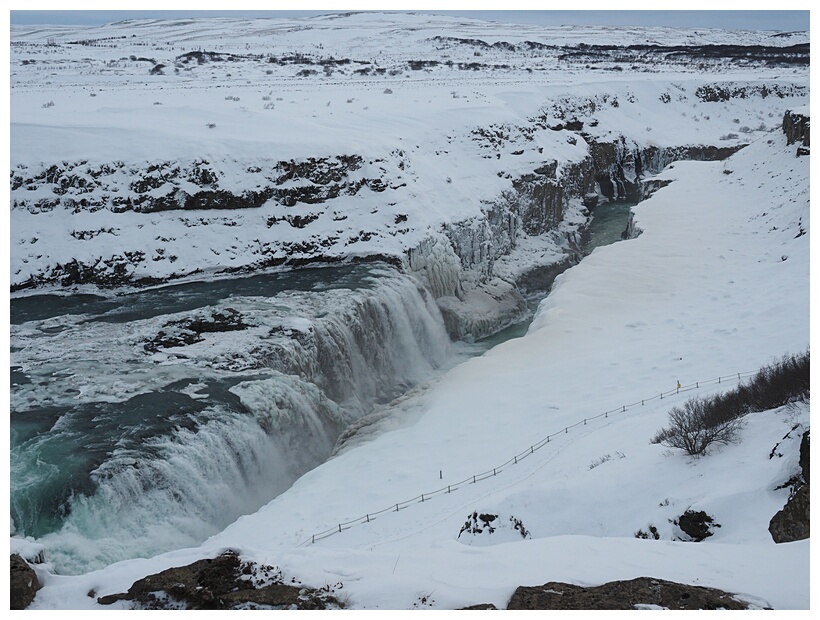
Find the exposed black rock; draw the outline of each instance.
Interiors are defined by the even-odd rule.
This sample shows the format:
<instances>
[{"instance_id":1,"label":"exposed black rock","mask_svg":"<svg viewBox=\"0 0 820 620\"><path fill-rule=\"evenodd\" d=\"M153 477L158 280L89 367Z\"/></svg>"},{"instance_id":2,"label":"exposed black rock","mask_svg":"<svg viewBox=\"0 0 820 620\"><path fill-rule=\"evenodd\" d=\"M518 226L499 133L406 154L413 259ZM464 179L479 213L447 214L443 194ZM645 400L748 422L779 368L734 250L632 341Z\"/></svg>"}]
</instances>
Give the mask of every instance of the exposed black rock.
<instances>
[{"instance_id":1,"label":"exposed black rock","mask_svg":"<svg viewBox=\"0 0 820 620\"><path fill-rule=\"evenodd\" d=\"M810 484L805 484L789 499L784 508L775 515L770 522L768 529L775 543L791 542L810 538Z\"/></svg>"},{"instance_id":2,"label":"exposed black rock","mask_svg":"<svg viewBox=\"0 0 820 620\"><path fill-rule=\"evenodd\" d=\"M148 352L156 352L161 349L185 346L204 340L201 334L243 330L249 327L243 320L242 314L232 308L226 308L224 312L213 311L208 317L194 317L168 323L165 326L168 331L162 330L152 339L144 344L144 349Z\"/></svg>"},{"instance_id":3,"label":"exposed black rock","mask_svg":"<svg viewBox=\"0 0 820 620\"><path fill-rule=\"evenodd\" d=\"M675 610L710 610L727 609L734 610L749 609L748 605L734 598L733 594L721 590L643 577L631 580L610 582L597 587L585 587L559 582L550 582L541 586L517 588L507 606L507 610L630 610L646 606L655 606Z\"/></svg>"},{"instance_id":4,"label":"exposed black rock","mask_svg":"<svg viewBox=\"0 0 820 620\"><path fill-rule=\"evenodd\" d=\"M806 484L809 484L810 480L810 431L806 430L803 435L801 441L799 463Z\"/></svg>"},{"instance_id":5,"label":"exposed black rock","mask_svg":"<svg viewBox=\"0 0 820 620\"><path fill-rule=\"evenodd\" d=\"M795 475L777 488L791 487L790 497L783 509L778 512L771 520L768 529L774 541L778 543L789 542L810 538L810 431L806 430L802 435L799 452L799 458L800 474ZM778 443L772 450L769 458L784 456L779 450L782 443ZM789 438L795 426L783 439Z\"/></svg>"},{"instance_id":6,"label":"exposed black rock","mask_svg":"<svg viewBox=\"0 0 820 620\"><path fill-rule=\"evenodd\" d=\"M684 533L690 537L695 542L699 542L708 537L713 535L712 528L717 527L721 527L720 524L716 523L712 517L703 511L696 511L688 510L678 518L677 524Z\"/></svg>"},{"instance_id":7,"label":"exposed black rock","mask_svg":"<svg viewBox=\"0 0 820 620\"><path fill-rule=\"evenodd\" d=\"M784 115L782 126L783 130L786 135L788 144L799 143L805 147L810 147L810 118L802 114L796 113L789 110Z\"/></svg>"},{"instance_id":8,"label":"exposed black rock","mask_svg":"<svg viewBox=\"0 0 820 620\"><path fill-rule=\"evenodd\" d=\"M132 601L132 609L152 610L171 609L204 610L256 609L338 609L345 606L331 593L342 585L332 588L315 589L302 587L295 579L291 584L285 584L281 572L274 567L241 561L235 552L229 551L215 558L200 560L186 566L172 568L136 581L126 592L98 597L97 602L102 605L109 605L119 601Z\"/></svg>"},{"instance_id":9,"label":"exposed black rock","mask_svg":"<svg viewBox=\"0 0 820 620\"><path fill-rule=\"evenodd\" d=\"M809 511L811 498L808 484L803 484L780 511L776 514L769 523L769 532L776 543L799 541L810 537L810 518Z\"/></svg>"},{"instance_id":10,"label":"exposed black rock","mask_svg":"<svg viewBox=\"0 0 820 620\"><path fill-rule=\"evenodd\" d=\"M27 608L34 599L37 591L41 588L35 572L23 558L17 554L10 554L10 609L15 610L22 610Z\"/></svg>"}]
</instances>

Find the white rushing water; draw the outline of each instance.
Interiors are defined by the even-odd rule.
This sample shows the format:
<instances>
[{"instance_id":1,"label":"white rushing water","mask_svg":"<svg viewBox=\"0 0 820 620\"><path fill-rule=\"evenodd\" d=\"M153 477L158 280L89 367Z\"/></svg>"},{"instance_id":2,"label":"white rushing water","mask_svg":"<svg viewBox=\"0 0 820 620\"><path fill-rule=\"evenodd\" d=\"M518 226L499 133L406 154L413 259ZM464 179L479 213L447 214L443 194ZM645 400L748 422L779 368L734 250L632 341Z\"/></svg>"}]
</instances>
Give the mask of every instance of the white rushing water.
<instances>
[{"instance_id":1,"label":"white rushing water","mask_svg":"<svg viewBox=\"0 0 820 620\"><path fill-rule=\"evenodd\" d=\"M45 545L49 559L61 573L82 573L123 559L150 556L171 549L195 545L284 492L300 476L330 457L343 432L345 449L367 439L380 415L367 414L456 363L462 354L475 355L526 332L529 319L481 342L453 349L433 296L419 281L385 266L327 268L176 285L118 295L28 296L12 302L11 506L14 535L32 536ZM629 213L629 205L602 205L593 213L588 250L619 239Z\"/></svg>"},{"instance_id":2,"label":"white rushing water","mask_svg":"<svg viewBox=\"0 0 820 620\"><path fill-rule=\"evenodd\" d=\"M451 347L433 298L412 278L385 267L355 267L324 270L290 276L275 274L266 278L287 280L264 291L265 275L250 278L261 295L247 294L247 278L132 294L117 301L82 299L85 312L74 313L59 299L57 315L32 318L19 307L11 332L13 369L12 404L11 509L16 534L35 537L46 545L50 559L61 573L82 572L123 559L196 544L284 491L297 477L328 458L340 433L348 424L438 371L449 358Z\"/></svg>"}]
</instances>

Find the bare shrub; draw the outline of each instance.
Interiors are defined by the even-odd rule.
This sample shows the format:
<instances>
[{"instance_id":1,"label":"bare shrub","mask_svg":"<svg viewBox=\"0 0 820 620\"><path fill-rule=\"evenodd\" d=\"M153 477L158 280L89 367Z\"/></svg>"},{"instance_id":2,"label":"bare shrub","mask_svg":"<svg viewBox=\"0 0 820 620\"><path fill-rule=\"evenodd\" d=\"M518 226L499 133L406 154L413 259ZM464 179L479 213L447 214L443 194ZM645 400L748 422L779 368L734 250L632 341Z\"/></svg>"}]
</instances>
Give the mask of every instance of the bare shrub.
<instances>
[{"instance_id":1,"label":"bare shrub","mask_svg":"<svg viewBox=\"0 0 820 620\"><path fill-rule=\"evenodd\" d=\"M655 444L684 449L689 455L702 456L711 444L726 444L735 441L742 426L742 419L747 413L771 410L798 401L810 398L810 355L808 351L802 354L784 356L781 360L759 370L747 383L739 385L733 390L706 398L691 398L680 408L675 406L669 413L669 427L659 429L650 441Z\"/></svg>"},{"instance_id":2,"label":"bare shrub","mask_svg":"<svg viewBox=\"0 0 820 620\"><path fill-rule=\"evenodd\" d=\"M738 440L739 432L743 425L743 417L735 417L720 421L711 420L707 400L695 397L686 401L682 407L673 407L669 414L669 420L670 426L664 430L662 438L657 442L670 447L682 449L692 456L701 456L706 454L708 448L714 444L729 444Z\"/></svg>"}]
</instances>

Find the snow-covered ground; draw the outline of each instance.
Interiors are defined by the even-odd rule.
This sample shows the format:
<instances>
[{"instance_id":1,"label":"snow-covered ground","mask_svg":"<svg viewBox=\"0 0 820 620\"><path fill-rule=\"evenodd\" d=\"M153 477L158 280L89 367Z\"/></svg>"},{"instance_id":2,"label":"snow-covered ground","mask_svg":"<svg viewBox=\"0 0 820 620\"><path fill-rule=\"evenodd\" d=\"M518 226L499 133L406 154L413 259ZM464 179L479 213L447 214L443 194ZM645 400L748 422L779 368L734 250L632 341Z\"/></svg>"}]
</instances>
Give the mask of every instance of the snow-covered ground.
<instances>
[{"instance_id":1,"label":"snow-covered ground","mask_svg":"<svg viewBox=\"0 0 820 620\"><path fill-rule=\"evenodd\" d=\"M341 583L353 609L452 609L486 602L504 608L515 587L557 580L586 585L647 576L724 589L761 608L809 609L810 540L775 545L766 527L788 497L788 489L775 489L797 472L798 431L784 437L794 426L809 428L808 403L748 415L739 443L718 448L699 460L649 442L674 404L736 386L737 376L809 347L810 157L797 157L780 129L782 99L754 97L713 104L695 100L695 90L713 77L664 66L662 74L595 80L580 66L555 77L449 81L443 77L362 84L285 81L283 103L265 111L266 86L232 83L228 92L245 100L255 92L255 109L237 111L222 91L199 85L200 101L192 114L189 90L160 75L168 87L145 89L126 71L116 88L99 90L100 72L77 72L56 91L38 80L12 75L12 167L73 158L128 159L215 157L223 163L238 150L249 160L339 155L354 145L367 154L406 150L411 188L395 190L396 210L410 215L410 237L422 239L412 219L418 216L422 229L477 213L482 196L495 196L509 187L499 170L522 175L537 166L539 148L562 161L579 160L583 145L568 143L562 132L543 131L535 144L516 138L488 160L469 136L475 126L523 121L537 113L541 101L617 95L622 104L596 110L597 132L622 133L647 145L713 144L739 126L750 145L723 162L675 162L661 174L673 182L633 209L639 237L597 250L559 277L525 337L504 343L397 400L386 417L256 513L243 517L198 547L122 562L79 576L56 575L39 565L42 583L32 609L101 609L89 595L125 592L137 578L232 548L246 559L279 566L286 575L316 587ZM22 247L36 224L55 261L78 253L64 241L75 217L109 217L109 213L56 214L47 226L30 213L12 214L12 275L41 250ZM688 509L706 511L722 526L701 543L687 542L672 522ZM375 203L359 194L338 199L333 208L353 209L351 228L358 229ZM496 531L471 534L460 530L473 513L498 515ZM593 31L601 35L669 42L669 31ZM348 49L375 54L367 22L380 19L359 16L361 30ZM703 42L759 41L759 35L720 33ZM352 37L347 29L328 19L322 37ZM62 36L52 28L40 34L12 31L12 40ZM11 548L32 555L38 544L12 537ZM163 97L162 117L147 113L145 102ZM389 242L387 249L368 245L368 251L400 252L411 246ZM756 82L755 74L733 71L730 80ZM635 537L656 526L660 540ZM257 214L237 226L237 242ZM202 257L190 252L181 259L195 266ZM451 149L442 165L431 152ZM537 36L517 29L516 42ZM778 441L785 456L769 458ZM300 25L284 36L307 36ZM508 156L526 143L525 155ZM271 111L272 125L259 121ZM522 538L517 519L530 535Z\"/></svg>"},{"instance_id":2,"label":"snow-covered ground","mask_svg":"<svg viewBox=\"0 0 820 620\"><path fill-rule=\"evenodd\" d=\"M808 35L706 30L514 27L445 17L361 14L303 20L127 21L97 28L13 27L11 34L11 285L20 287L32 278L53 286L52 269L73 261L100 270L119 266L129 278L164 278L235 269L297 258L337 258L375 254L400 257L448 223L475 218L500 201L515 179L557 159L560 170L587 157L589 141L613 141L622 136L643 148L710 144L731 147L779 126L783 110L771 101L782 94L792 107L807 103L807 67L679 58L670 52L642 53L628 63L621 51L589 59L580 45L733 44L783 46L808 42ZM251 204L254 194L275 197L247 209L163 210L202 190L228 192ZM286 173L286 167L312 158L335 170L336 181L317 180L307 172ZM320 202L290 198L301 189L328 192L333 184L339 195ZM723 87L732 99L705 102L700 88ZM581 132L550 129L573 117L584 124ZM339 157L360 157L350 166L339 164ZM758 90L752 97L737 93L748 87Z\"/></svg>"},{"instance_id":3,"label":"snow-covered ground","mask_svg":"<svg viewBox=\"0 0 820 620\"><path fill-rule=\"evenodd\" d=\"M311 535L488 470L566 426L675 387L753 370L785 353L805 350L809 343L809 234L797 236L800 228L809 231L808 158L799 158L777 131L722 163L681 162L665 173L675 181L635 209L641 237L601 249L559 278L559 285L541 307L529 334L454 369L421 397L396 405L397 428L343 453L303 477L291 489L257 513L243 518L199 548L123 563L81 577L46 576L34 608L95 608L86 592L111 593L126 590L137 577L228 548L238 548L246 558L277 564L288 574L315 585L342 582L355 608L407 609L426 597L443 609L490 601L502 607L517 585L559 580L590 584L645 575L726 589L761 605L787 610L809 607L809 541L775 545L767 531L768 521L783 506L789 491L773 489L796 471L796 443L786 459L768 458L773 447L796 424L809 425L807 405L750 415L740 442L696 460L648 441L666 421L666 411L689 396L731 387L731 381L651 402L571 430L495 477L384 514L310 545ZM708 511L723 526L703 543L679 542L669 521L689 509ZM532 535L524 541L514 529L471 538L458 532L473 510L520 519ZM635 539L635 532L657 526L662 540Z\"/></svg>"}]
</instances>

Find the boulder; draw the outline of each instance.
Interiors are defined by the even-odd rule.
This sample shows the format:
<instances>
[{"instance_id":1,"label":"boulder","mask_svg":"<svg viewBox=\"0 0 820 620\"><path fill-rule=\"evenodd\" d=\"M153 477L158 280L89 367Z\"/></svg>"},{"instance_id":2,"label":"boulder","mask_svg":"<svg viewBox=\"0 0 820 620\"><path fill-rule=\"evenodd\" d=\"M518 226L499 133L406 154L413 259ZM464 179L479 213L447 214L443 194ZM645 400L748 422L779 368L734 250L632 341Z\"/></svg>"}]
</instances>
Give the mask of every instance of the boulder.
<instances>
[{"instance_id":1,"label":"boulder","mask_svg":"<svg viewBox=\"0 0 820 620\"><path fill-rule=\"evenodd\" d=\"M803 435L801 440L799 462L806 485L810 483L810 431L806 430Z\"/></svg>"},{"instance_id":2,"label":"boulder","mask_svg":"<svg viewBox=\"0 0 820 620\"><path fill-rule=\"evenodd\" d=\"M770 522L768 529L776 543L791 542L810 538L810 484L805 484L789 499L784 508L775 515Z\"/></svg>"},{"instance_id":3,"label":"boulder","mask_svg":"<svg viewBox=\"0 0 820 620\"><path fill-rule=\"evenodd\" d=\"M507 610L621 610L666 608L675 610L722 609L742 610L748 608L747 604L734 598L733 594L721 590L644 577L624 581L615 581L593 587L585 587L559 582L550 582L541 586L517 588L507 606Z\"/></svg>"},{"instance_id":4,"label":"boulder","mask_svg":"<svg viewBox=\"0 0 820 620\"><path fill-rule=\"evenodd\" d=\"M810 117L798 112L788 110L784 115L782 126L783 126L783 131L786 135L788 144L799 143L805 147L810 147Z\"/></svg>"},{"instance_id":5,"label":"boulder","mask_svg":"<svg viewBox=\"0 0 820 620\"><path fill-rule=\"evenodd\" d=\"M102 605L108 605L121 601L131 601L134 609L150 610L171 609L205 609L216 610L239 609L317 609L340 608L345 605L332 595L334 588L326 587L320 590L302 587L295 579L289 584L284 583L281 572L270 566L241 562L235 552L228 551L215 558L199 560L187 566L174 567L136 581L127 592L99 597L96 601Z\"/></svg>"},{"instance_id":6,"label":"boulder","mask_svg":"<svg viewBox=\"0 0 820 620\"><path fill-rule=\"evenodd\" d=\"M716 523L712 517L703 511L696 511L688 510L678 518L677 524L684 533L690 537L695 542L699 542L712 535L712 527L720 527L720 524Z\"/></svg>"},{"instance_id":7,"label":"boulder","mask_svg":"<svg viewBox=\"0 0 820 620\"><path fill-rule=\"evenodd\" d=\"M34 599L37 591L41 588L35 572L23 558L17 554L10 554L10 610L22 610L27 608Z\"/></svg>"}]
</instances>

